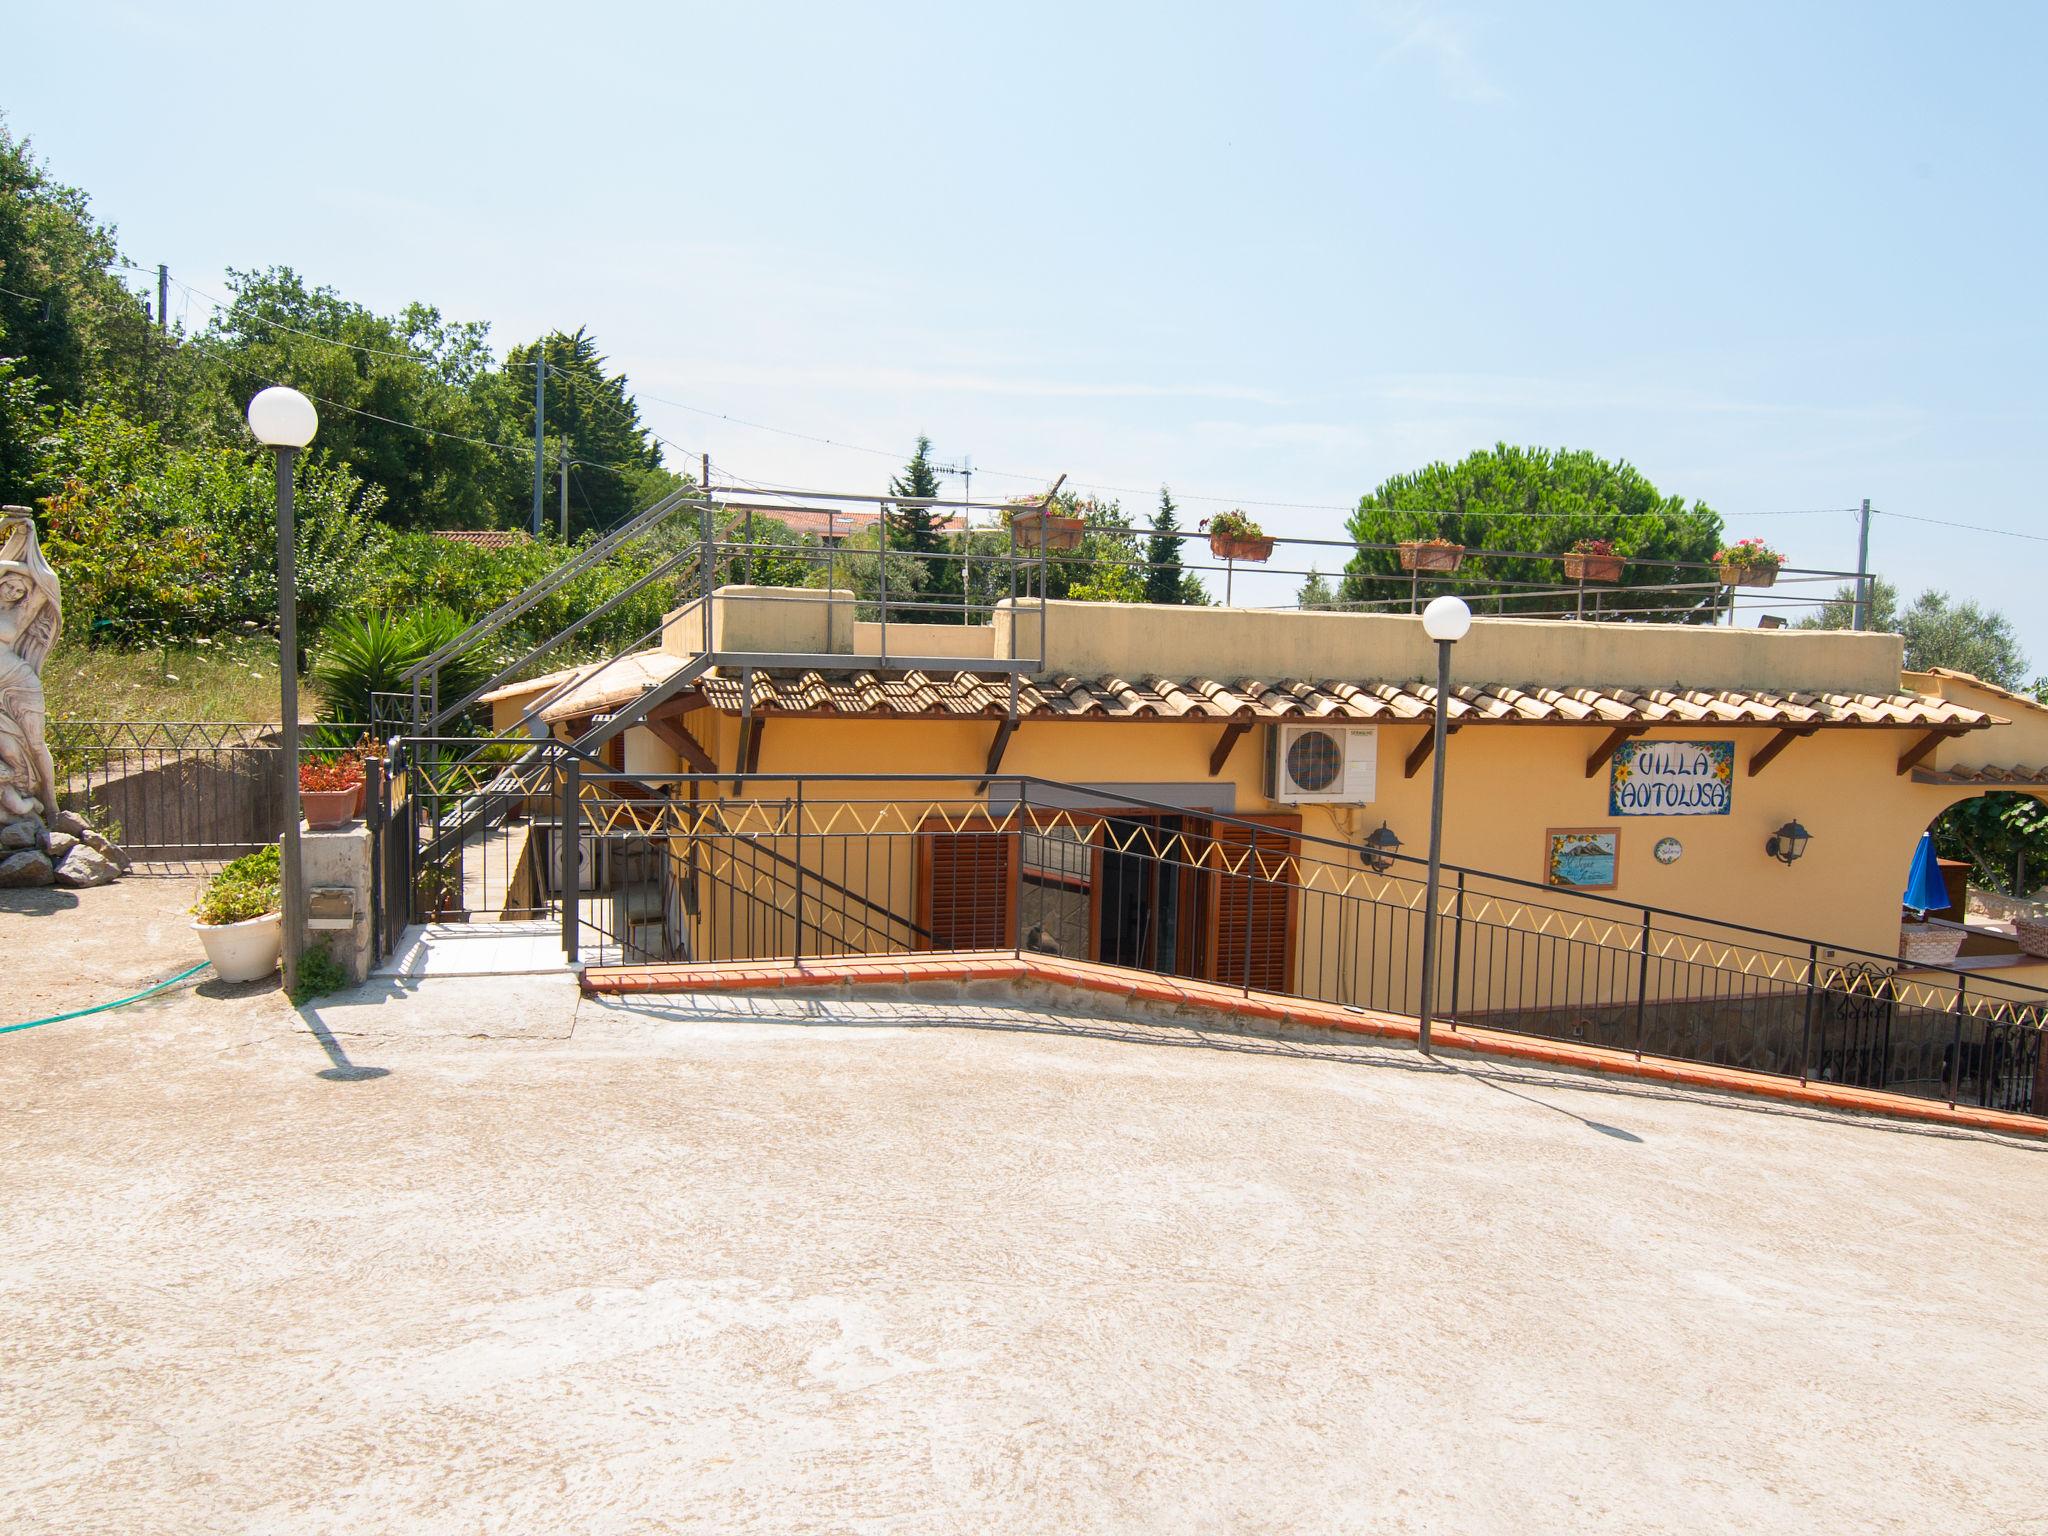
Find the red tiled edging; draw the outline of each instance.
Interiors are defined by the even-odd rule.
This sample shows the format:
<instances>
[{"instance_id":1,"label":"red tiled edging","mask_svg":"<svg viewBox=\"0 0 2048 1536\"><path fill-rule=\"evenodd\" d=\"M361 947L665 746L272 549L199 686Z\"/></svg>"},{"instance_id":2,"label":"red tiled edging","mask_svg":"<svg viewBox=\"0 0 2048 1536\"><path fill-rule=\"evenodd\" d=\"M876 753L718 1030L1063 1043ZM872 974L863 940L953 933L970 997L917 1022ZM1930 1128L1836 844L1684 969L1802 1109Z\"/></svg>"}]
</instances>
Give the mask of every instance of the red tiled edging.
<instances>
[{"instance_id":1,"label":"red tiled edging","mask_svg":"<svg viewBox=\"0 0 2048 1536\"><path fill-rule=\"evenodd\" d=\"M590 968L582 973L582 988L592 994L706 993L830 986L1036 981L1134 1002L1208 1010L1228 1017L1413 1043L1419 1034L1413 1018L1276 995L1051 956L998 952L918 956L833 958L801 962L759 961ZM1734 1068L1651 1057L1639 1060L1626 1051L1468 1026L1438 1025L1432 1036L1432 1050L1526 1061L1613 1076L1754 1096L1790 1103L2048 1140L2048 1120L1828 1083L1807 1082Z\"/></svg>"}]
</instances>

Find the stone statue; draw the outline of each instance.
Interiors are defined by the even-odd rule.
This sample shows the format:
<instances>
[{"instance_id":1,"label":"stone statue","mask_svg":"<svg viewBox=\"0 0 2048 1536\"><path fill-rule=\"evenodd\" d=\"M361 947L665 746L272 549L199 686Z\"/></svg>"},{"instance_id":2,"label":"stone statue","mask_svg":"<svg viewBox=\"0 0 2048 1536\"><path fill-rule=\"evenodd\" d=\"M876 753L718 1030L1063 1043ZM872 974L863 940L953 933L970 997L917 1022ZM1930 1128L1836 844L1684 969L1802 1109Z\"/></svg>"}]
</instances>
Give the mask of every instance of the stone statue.
<instances>
[{"instance_id":1,"label":"stone statue","mask_svg":"<svg viewBox=\"0 0 2048 1536\"><path fill-rule=\"evenodd\" d=\"M45 711L40 671L55 641L61 617L60 586L55 572L41 553L33 521L25 507L0 508L0 813L14 817L34 815L53 823L59 810L55 768L45 740Z\"/></svg>"}]
</instances>

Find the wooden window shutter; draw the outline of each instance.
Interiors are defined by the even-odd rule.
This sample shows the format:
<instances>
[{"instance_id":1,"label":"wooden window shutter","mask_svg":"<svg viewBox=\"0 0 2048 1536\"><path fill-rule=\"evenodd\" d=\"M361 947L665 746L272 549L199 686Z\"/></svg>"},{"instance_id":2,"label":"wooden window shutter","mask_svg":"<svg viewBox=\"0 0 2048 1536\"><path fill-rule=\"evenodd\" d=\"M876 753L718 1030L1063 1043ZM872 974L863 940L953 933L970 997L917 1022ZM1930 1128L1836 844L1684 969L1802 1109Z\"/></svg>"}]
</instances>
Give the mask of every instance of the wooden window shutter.
<instances>
[{"instance_id":1,"label":"wooden window shutter","mask_svg":"<svg viewBox=\"0 0 2048 1536\"><path fill-rule=\"evenodd\" d=\"M955 831L944 819L931 819L919 830L919 925L931 936L925 942L934 950L1006 950L1013 947L1013 902L1016 884L1017 836L1013 830L977 829L972 823Z\"/></svg>"},{"instance_id":2,"label":"wooden window shutter","mask_svg":"<svg viewBox=\"0 0 2048 1536\"><path fill-rule=\"evenodd\" d=\"M1255 990L1285 993L1293 990L1299 846L1296 836L1302 825L1299 814L1272 814L1238 818L1259 824L1254 828L1219 822L1212 825L1213 846L1208 859L1215 867L1210 905L1209 979Z\"/></svg>"}]
</instances>

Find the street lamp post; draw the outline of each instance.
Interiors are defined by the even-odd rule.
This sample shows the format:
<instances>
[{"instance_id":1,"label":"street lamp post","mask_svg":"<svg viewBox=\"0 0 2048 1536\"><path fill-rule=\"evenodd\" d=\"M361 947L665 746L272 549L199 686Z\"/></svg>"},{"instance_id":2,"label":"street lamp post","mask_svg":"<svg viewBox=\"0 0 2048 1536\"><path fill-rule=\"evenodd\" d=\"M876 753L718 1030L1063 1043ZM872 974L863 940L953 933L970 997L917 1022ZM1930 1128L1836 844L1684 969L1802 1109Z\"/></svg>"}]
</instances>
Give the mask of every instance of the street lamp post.
<instances>
[{"instance_id":1,"label":"street lamp post","mask_svg":"<svg viewBox=\"0 0 2048 1536\"><path fill-rule=\"evenodd\" d=\"M246 415L256 440L275 450L277 501L277 549L283 785L282 789L281 888L282 965L287 991L296 985L303 913L299 838L300 806L298 780L299 733L298 728L295 545L293 522L293 466L297 453L313 440L318 424L317 412L305 395L287 387L268 387L252 397Z\"/></svg>"},{"instance_id":2,"label":"street lamp post","mask_svg":"<svg viewBox=\"0 0 2048 1536\"><path fill-rule=\"evenodd\" d=\"M1446 747L1452 646L1469 631L1472 616L1466 602L1447 594L1431 600L1421 616L1426 635L1438 645L1437 686L1433 716L1433 775L1419 1017L1419 1049L1426 1054L1429 1050L1434 1008Z\"/></svg>"}]
</instances>

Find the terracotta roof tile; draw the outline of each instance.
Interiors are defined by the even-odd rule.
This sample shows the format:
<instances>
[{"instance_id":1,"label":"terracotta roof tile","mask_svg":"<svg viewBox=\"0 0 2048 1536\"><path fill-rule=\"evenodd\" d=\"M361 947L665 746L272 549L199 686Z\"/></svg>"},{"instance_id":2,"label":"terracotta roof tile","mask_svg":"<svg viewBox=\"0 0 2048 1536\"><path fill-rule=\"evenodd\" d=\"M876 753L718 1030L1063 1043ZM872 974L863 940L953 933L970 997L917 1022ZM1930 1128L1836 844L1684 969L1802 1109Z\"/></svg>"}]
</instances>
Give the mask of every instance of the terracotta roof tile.
<instances>
[{"instance_id":1,"label":"terracotta roof tile","mask_svg":"<svg viewBox=\"0 0 2048 1536\"><path fill-rule=\"evenodd\" d=\"M2048 766L2031 766L2021 765L1987 766L1934 770L1915 769L1913 776L1915 783L1956 786L2009 786L2048 787Z\"/></svg>"}]
</instances>

